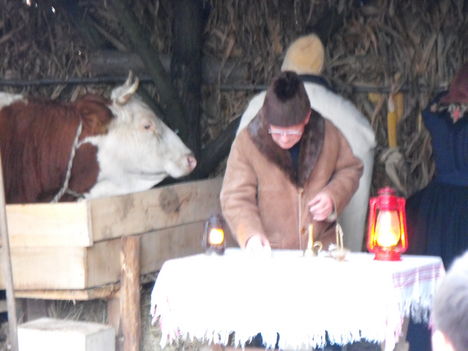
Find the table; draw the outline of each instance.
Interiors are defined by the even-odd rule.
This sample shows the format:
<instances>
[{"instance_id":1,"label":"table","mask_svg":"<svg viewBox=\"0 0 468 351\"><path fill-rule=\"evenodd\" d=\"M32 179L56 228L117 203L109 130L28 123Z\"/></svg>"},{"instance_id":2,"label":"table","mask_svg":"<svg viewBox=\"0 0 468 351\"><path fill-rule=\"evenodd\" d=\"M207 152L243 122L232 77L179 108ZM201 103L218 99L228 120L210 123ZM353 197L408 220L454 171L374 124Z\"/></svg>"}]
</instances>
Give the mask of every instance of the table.
<instances>
[{"instance_id":1,"label":"table","mask_svg":"<svg viewBox=\"0 0 468 351\"><path fill-rule=\"evenodd\" d=\"M414 319L427 321L434 292L445 273L440 257L403 255L401 261L396 262L374 261L373 255L366 253L350 253L344 263L325 256L303 258L302 251L274 250L271 257L255 257L239 249L227 249L224 256L202 254L169 260L164 263L152 290L151 309L154 324L159 321L162 334L161 346L183 339L196 339L203 342L227 345L230 334L234 333L234 346L241 346L253 336L260 332L267 347L274 347L279 332L279 348L286 350L310 349L325 346L327 333L330 342L343 345L364 339L371 342L385 343L385 351L393 349L402 331L403 320L411 315Z\"/></svg>"}]
</instances>

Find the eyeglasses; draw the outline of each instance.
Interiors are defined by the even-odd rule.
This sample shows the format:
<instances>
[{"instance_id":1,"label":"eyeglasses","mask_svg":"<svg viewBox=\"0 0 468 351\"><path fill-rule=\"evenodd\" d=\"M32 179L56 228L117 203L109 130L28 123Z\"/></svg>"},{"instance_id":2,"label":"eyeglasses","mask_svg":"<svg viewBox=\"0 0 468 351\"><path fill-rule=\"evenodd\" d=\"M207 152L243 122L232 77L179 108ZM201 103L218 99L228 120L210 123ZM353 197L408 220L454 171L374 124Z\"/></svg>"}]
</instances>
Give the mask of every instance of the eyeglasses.
<instances>
[{"instance_id":1,"label":"eyeglasses","mask_svg":"<svg viewBox=\"0 0 468 351\"><path fill-rule=\"evenodd\" d=\"M278 130L274 130L270 128L269 127L268 132L270 135L281 136L298 136L302 135L303 131L301 130L286 130L282 131Z\"/></svg>"}]
</instances>

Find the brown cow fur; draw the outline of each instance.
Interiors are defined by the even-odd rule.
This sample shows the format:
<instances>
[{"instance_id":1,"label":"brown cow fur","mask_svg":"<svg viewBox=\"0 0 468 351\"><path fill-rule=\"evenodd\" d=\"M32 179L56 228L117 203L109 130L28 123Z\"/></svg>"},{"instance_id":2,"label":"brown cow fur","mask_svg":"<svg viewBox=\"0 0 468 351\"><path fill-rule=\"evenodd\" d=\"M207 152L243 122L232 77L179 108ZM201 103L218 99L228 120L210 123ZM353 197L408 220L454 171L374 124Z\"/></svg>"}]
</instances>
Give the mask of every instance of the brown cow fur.
<instances>
[{"instance_id":1,"label":"brown cow fur","mask_svg":"<svg viewBox=\"0 0 468 351\"><path fill-rule=\"evenodd\" d=\"M5 194L7 203L42 202L49 202L63 185L73 143L80 120L84 123L80 140L88 136L106 133L109 123L113 117L111 112L107 107L109 101L99 96L87 95L73 103L64 103L38 100L18 101L0 110L0 148L2 152L2 163L4 171ZM73 165L69 188L75 192L82 193L87 191L95 184L99 170L96 158L97 148L91 144L85 143L77 150ZM65 195L61 201L71 201L72 197ZM21 182L19 174L24 178Z\"/></svg>"}]
</instances>

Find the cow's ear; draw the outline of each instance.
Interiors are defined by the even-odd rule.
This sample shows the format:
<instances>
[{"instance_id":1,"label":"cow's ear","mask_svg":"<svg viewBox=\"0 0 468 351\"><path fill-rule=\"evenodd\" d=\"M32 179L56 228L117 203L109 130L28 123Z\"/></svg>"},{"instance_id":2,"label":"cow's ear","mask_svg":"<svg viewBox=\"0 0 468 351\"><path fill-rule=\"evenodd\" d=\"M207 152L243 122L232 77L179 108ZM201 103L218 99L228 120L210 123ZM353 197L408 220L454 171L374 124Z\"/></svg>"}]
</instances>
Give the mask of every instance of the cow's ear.
<instances>
[{"instance_id":1,"label":"cow's ear","mask_svg":"<svg viewBox=\"0 0 468 351\"><path fill-rule=\"evenodd\" d=\"M102 99L100 101L98 97L86 96L85 98L81 99L76 102L76 107L83 122L86 131L91 134L103 134L107 133L109 124L113 117L112 113L107 106L107 101Z\"/></svg>"},{"instance_id":2,"label":"cow's ear","mask_svg":"<svg viewBox=\"0 0 468 351\"><path fill-rule=\"evenodd\" d=\"M139 79L133 75L132 71L130 71L128 77L126 81L123 85L116 88L112 91L111 95L111 99L116 103L120 105L125 105L135 93L137 91L139 84Z\"/></svg>"}]
</instances>

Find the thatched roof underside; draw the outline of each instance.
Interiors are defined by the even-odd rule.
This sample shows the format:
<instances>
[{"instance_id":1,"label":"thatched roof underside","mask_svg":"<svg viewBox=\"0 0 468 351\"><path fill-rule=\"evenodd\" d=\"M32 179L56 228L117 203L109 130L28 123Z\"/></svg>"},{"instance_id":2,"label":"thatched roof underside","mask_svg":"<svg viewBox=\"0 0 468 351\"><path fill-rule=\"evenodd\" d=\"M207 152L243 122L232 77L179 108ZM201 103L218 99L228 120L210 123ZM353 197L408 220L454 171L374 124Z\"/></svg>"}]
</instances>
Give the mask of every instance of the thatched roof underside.
<instances>
[{"instance_id":1,"label":"thatched roof underside","mask_svg":"<svg viewBox=\"0 0 468 351\"><path fill-rule=\"evenodd\" d=\"M242 113L249 99L255 92L250 86L263 87L279 70L285 49L297 36L316 31L320 34L326 46L326 65L324 74L340 93L352 100L369 119L376 132L379 146L377 150L374 189L386 184L393 184L406 196L427 184L433 172L429 137L421 122L420 112L435 92L446 87L458 67L468 60L468 21L466 0L419 1L393 0L360 1L334 0L204 0L206 19L203 53L205 57L213 57L222 63L232 61L247 67L247 76L243 84L229 85L229 72L224 72L215 83L203 87L202 140L206 142L217 136L230 121ZM55 78L92 77L87 65L89 56L98 45L123 51L129 50L119 19L109 8L107 1L80 0L77 8L90 19L89 26L76 26L76 19L64 14L58 6L53 13L51 6L65 1L41 1L30 6L19 0L0 0L0 48L2 55L0 80ZM161 54L171 54L171 21L176 14L172 13L171 0L131 1L132 9L147 32L152 44ZM73 98L87 90L108 91L112 85L56 85L2 87L6 90L63 99ZM404 113L398 125L398 149L388 150L386 116L388 94L404 92ZM98 33L99 40L91 42L89 32ZM387 172L382 160L386 157L397 161L387 163Z\"/></svg>"}]
</instances>

